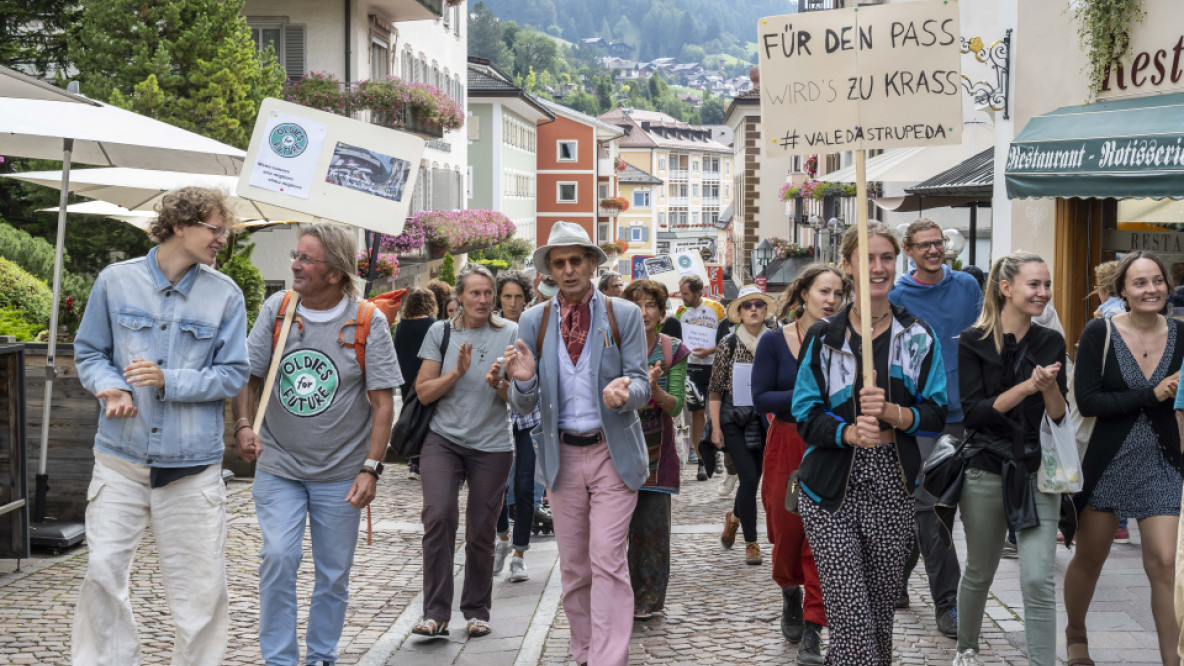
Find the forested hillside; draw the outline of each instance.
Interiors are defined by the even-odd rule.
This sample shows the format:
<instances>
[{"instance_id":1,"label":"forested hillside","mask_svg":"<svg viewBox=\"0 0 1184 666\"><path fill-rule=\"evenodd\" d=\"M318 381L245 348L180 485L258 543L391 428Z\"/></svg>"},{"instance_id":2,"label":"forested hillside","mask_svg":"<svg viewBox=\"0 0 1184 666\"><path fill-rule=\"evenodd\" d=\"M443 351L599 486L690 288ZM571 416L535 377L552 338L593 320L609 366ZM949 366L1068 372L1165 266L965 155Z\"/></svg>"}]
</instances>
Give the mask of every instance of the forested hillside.
<instances>
[{"instance_id":1,"label":"forested hillside","mask_svg":"<svg viewBox=\"0 0 1184 666\"><path fill-rule=\"evenodd\" d=\"M746 44L756 41L756 24L762 16L789 13L797 6L795 0L485 0L485 4L502 20L512 20L573 42L586 38L599 37L634 46L636 59L649 60L660 57L679 57L687 61L698 61L696 54L724 53L751 60Z\"/></svg>"}]
</instances>

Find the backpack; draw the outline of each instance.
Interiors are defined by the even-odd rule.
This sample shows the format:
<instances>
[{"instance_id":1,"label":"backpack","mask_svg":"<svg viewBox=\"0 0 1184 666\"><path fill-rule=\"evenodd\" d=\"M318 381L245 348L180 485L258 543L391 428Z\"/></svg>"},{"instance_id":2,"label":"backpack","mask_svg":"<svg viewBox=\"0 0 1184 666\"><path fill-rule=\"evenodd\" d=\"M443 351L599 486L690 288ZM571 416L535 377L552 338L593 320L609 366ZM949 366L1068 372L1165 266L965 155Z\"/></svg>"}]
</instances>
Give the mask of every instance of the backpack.
<instances>
[{"instance_id":1,"label":"backpack","mask_svg":"<svg viewBox=\"0 0 1184 666\"><path fill-rule=\"evenodd\" d=\"M341 347L353 347L364 378L366 369L365 352L374 311L382 311L388 322L394 321L403 296L407 293L407 289L400 289L377 296L371 299L360 300L356 317L344 324L339 332L338 340ZM294 290L287 290L284 296L274 322L272 346L273 352L278 345L280 333L280 325L290 304ZM348 344L343 336L345 329L351 326L355 327L354 342ZM297 315L293 321L303 332L303 323Z\"/></svg>"}]
</instances>

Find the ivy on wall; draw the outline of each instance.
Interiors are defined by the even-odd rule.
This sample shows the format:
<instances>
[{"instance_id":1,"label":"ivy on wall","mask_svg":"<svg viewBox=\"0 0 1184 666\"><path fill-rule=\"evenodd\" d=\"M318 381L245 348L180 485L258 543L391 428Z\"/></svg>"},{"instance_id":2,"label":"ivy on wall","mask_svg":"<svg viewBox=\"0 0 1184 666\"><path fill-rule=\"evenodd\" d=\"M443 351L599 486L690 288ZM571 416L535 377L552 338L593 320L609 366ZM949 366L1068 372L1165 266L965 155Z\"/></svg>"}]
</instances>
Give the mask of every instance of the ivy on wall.
<instances>
[{"instance_id":1,"label":"ivy on wall","mask_svg":"<svg viewBox=\"0 0 1184 666\"><path fill-rule=\"evenodd\" d=\"M1133 25L1142 21L1146 15L1141 0L1079 0L1073 9L1074 17L1078 23L1078 32L1083 48L1087 51L1091 98L1100 90L1109 72L1110 65L1126 56L1130 49L1130 31Z\"/></svg>"}]
</instances>

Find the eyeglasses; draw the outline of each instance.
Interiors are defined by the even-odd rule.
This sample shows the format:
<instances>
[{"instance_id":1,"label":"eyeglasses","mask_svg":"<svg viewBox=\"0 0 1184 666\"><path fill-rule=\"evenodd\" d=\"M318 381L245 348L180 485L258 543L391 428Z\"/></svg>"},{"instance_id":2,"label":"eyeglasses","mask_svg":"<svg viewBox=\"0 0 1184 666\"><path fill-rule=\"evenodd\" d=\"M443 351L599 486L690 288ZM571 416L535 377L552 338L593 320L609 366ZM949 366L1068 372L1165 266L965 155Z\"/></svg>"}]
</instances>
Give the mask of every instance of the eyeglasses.
<instances>
[{"instance_id":1,"label":"eyeglasses","mask_svg":"<svg viewBox=\"0 0 1184 666\"><path fill-rule=\"evenodd\" d=\"M766 303L762 300L752 300L741 303L740 308L743 310L758 309L762 309L766 308Z\"/></svg>"},{"instance_id":2,"label":"eyeglasses","mask_svg":"<svg viewBox=\"0 0 1184 666\"><path fill-rule=\"evenodd\" d=\"M946 243L944 239L935 241L912 243L910 246L921 250L927 253L931 248L940 250L944 250Z\"/></svg>"},{"instance_id":3,"label":"eyeglasses","mask_svg":"<svg viewBox=\"0 0 1184 666\"><path fill-rule=\"evenodd\" d=\"M229 232L228 227L221 227L198 221L197 224L211 230L211 232L215 238L226 238Z\"/></svg>"},{"instance_id":4,"label":"eyeglasses","mask_svg":"<svg viewBox=\"0 0 1184 666\"><path fill-rule=\"evenodd\" d=\"M289 255L293 262L298 262L304 265L309 265L319 263L327 263L326 260L313 259L306 254L299 253L295 250L290 250Z\"/></svg>"},{"instance_id":5,"label":"eyeglasses","mask_svg":"<svg viewBox=\"0 0 1184 666\"><path fill-rule=\"evenodd\" d=\"M584 260L583 255L578 255L568 259L558 258L548 261L553 272L560 272L564 270L565 266L569 265L574 269L580 268Z\"/></svg>"}]
</instances>

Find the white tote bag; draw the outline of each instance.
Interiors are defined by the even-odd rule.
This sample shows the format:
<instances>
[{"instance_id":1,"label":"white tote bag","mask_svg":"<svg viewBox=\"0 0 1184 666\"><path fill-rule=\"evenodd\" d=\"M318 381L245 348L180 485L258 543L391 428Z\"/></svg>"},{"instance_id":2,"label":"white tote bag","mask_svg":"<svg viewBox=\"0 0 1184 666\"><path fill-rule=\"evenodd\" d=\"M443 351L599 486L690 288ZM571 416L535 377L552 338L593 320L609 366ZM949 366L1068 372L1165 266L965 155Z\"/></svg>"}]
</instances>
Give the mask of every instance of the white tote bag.
<instances>
[{"instance_id":1,"label":"white tote bag","mask_svg":"<svg viewBox=\"0 0 1184 666\"><path fill-rule=\"evenodd\" d=\"M1039 436L1041 448L1041 465L1038 475L1038 490L1043 493L1051 494L1074 493L1079 492L1083 486L1083 479L1081 463L1078 457L1076 435L1073 422L1067 411L1060 423L1055 423L1046 412L1042 419Z\"/></svg>"}]
</instances>

